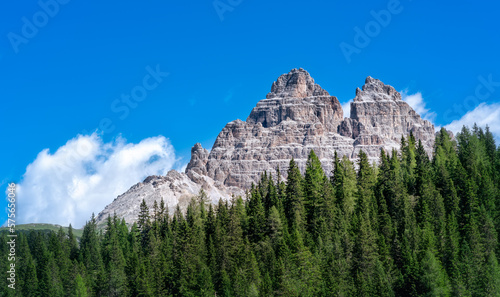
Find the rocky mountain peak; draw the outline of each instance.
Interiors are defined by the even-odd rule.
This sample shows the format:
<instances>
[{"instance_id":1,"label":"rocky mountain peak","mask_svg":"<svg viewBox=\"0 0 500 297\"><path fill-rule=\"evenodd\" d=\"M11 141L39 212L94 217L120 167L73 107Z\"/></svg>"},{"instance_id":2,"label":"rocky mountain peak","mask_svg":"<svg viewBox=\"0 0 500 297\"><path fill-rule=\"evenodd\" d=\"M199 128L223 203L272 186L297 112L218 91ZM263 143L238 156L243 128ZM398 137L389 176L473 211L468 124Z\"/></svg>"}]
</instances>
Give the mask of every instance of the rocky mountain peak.
<instances>
[{"instance_id":1,"label":"rocky mountain peak","mask_svg":"<svg viewBox=\"0 0 500 297\"><path fill-rule=\"evenodd\" d=\"M354 151L353 155L357 155L360 149L376 160L382 148L387 151L394 149L399 149L401 137L403 136L407 137L410 132L419 140L421 140L427 152L431 153L434 140L434 126L429 122L422 119L413 109L408 103L404 102L400 93L395 90L392 86L386 85L377 79L368 76L363 87L356 90L356 96L351 104L351 111L350 118L343 122L339 130L341 135L354 137Z\"/></svg>"},{"instance_id":2,"label":"rocky mountain peak","mask_svg":"<svg viewBox=\"0 0 500 297\"><path fill-rule=\"evenodd\" d=\"M361 89L357 88L356 91L356 96L353 101L363 101L367 102L372 101L385 101L389 100L394 101L401 101L402 99L401 94L397 91L390 85L386 85L381 81L368 76L365 81L365 83Z\"/></svg>"},{"instance_id":3,"label":"rocky mountain peak","mask_svg":"<svg viewBox=\"0 0 500 297\"><path fill-rule=\"evenodd\" d=\"M172 211L177 204L184 210L191 198L197 195L202 188L214 203L220 199L229 200L232 195L241 195L254 184L258 182L264 171L276 178L278 167L282 178L286 178L289 162L293 158L301 171L305 171L308 155L312 149L320 160L326 174L331 175L335 153L355 160L362 149L372 162L379 160L380 150L391 151L400 147L401 137L412 133L417 140L421 140L427 152L431 154L434 142L434 126L429 122L424 120L405 102L394 88L372 77L366 78L364 86L356 90L356 96L351 104L351 112L349 118L344 118L341 104L338 99L322 89L304 69L294 69L288 73L281 75L274 84L266 99L260 100L252 110L246 121L236 120L229 122L219 134L210 151L206 150L198 143L194 145L191 151L191 159L184 174L172 171L165 176L153 176L134 186L126 193L121 195L100 214L98 220L102 223L108 214L116 214L126 219L128 223L135 221L138 215L140 202L145 199L149 206L163 198Z\"/></svg>"},{"instance_id":4,"label":"rocky mountain peak","mask_svg":"<svg viewBox=\"0 0 500 297\"><path fill-rule=\"evenodd\" d=\"M209 154L208 150L204 149L200 143L197 143L192 147L191 152L191 159L186 168L186 172L194 171L199 174L204 175L206 175L206 168L205 168L208 158Z\"/></svg>"},{"instance_id":5,"label":"rocky mountain peak","mask_svg":"<svg viewBox=\"0 0 500 297\"><path fill-rule=\"evenodd\" d=\"M278 98L304 98L314 96L329 96L329 93L318 85L306 70L300 68L298 69L292 69L289 73L281 75L273 84L271 88L271 92L267 94L266 99Z\"/></svg>"}]
</instances>

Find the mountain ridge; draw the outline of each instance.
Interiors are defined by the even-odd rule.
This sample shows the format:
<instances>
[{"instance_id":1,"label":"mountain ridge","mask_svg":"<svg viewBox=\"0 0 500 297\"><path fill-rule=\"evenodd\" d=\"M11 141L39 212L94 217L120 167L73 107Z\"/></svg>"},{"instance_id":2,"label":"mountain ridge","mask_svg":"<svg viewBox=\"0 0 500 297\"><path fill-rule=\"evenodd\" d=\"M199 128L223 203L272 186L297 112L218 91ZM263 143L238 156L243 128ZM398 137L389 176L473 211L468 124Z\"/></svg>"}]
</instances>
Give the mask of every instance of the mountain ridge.
<instances>
[{"instance_id":1,"label":"mountain ridge","mask_svg":"<svg viewBox=\"0 0 500 297\"><path fill-rule=\"evenodd\" d=\"M304 171L308 154L313 149L321 161L323 169L329 174L332 169L332 162L335 151L341 156L347 155L350 159L356 159L360 150L365 151L371 161L377 161L381 149L390 150L399 148L401 136L407 137L411 131L417 140L421 140L428 154L432 153L435 132L432 123L422 119L402 98L401 94L391 86L369 76L365 80L365 84L356 90L355 97L351 103L351 113L349 117L344 117L342 107L338 99L319 86L305 69L300 68L281 75L273 84L265 99L259 100L245 121L238 119L227 123L218 136L209 152L198 143L194 145L191 151L191 159L183 173L171 171L165 176L148 177L118 197L98 215L98 221L103 221L107 216L115 213L130 223L136 220L140 202L144 199L148 205L152 205L154 201L164 199L171 212L178 205L182 208L190 198L196 195L203 189L214 204L220 199L229 200L234 195L242 195L260 178L260 174L265 171L276 177L278 167L281 174L285 180L289 161L293 158L302 172Z\"/></svg>"}]
</instances>

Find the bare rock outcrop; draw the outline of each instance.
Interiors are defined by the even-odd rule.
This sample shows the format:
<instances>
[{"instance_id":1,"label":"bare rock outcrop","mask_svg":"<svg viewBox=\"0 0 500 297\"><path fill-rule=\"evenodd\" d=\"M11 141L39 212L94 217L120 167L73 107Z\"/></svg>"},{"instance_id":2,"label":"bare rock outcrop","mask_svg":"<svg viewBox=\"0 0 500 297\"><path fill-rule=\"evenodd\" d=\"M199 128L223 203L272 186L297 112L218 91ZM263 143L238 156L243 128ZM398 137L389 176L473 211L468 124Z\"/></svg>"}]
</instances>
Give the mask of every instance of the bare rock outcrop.
<instances>
[{"instance_id":1,"label":"bare rock outcrop","mask_svg":"<svg viewBox=\"0 0 500 297\"><path fill-rule=\"evenodd\" d=\"M191 152L191 158L186 168L186 173L191 173L195 172L201 175L206 175L207 171L206 170L206 166L208 159L209 154L208 150L204 149L201 145L200 143L197 143L192 147Z\"/></svg>"},{"instance_id":2,"label":"bare rock outcrop","mask_svg":"<svg viewBox=\"0 0 500 297\"><path fill-rule=\"evenodd\" d=\"M315 83L314 79L310 76L308 72L301 68L291 70L288 74L284 74L279 77L276 82L274 82L271 88L271 92L267 94L266 99L279 98L304 98L314 96L329 96L328 92L322 89L319 85Z\"/></svg>"},{"instance_id":3,"label":"bare rock outcrop","mask_svg":"<svg viewBox=\"0 0 500 297\"><path fill-rule=\"evenodd\" d=\"M259 179L261 172L266 171L275 174L278 166L285 178L289 162L293 157L303 172L309 151L313 149L320 159L326 173L330 174L335 151L341 156L345 155L355 160L360 150L364 150L372 161L377 161L381 149L390 150L399 148L401 136L408 136L411 131L416 138L421 140L430 154L434 139L434 128L432 124L421 119L392 86L386 85L379 80L368 77L362 89L356 89L356 96L351 104L351 117L344 119L340 102L317 84L307 71L300 69L293 69L290 73L281 75L273 85L266 99L260 100L245 121L237 120L227 124L218 136L203 168L193 167L198 172L204 172L216 181L228 186L248 188Z\"/></svg>"},{"instance_id":4,"label":"bare rock outcrop","mask_svg":"<svg viewBox=\"0 0 500 297\"><path fill-rule=\"evenodd\" d=\"M309 151L314 150L319 158L326 173L331 174L335 151L340 157L345 155L354 160L362 149L372 161L377 161L381 150L399 149L401 136L407 137L411 131L417 140L422 141L427 151L431 154L435 135L434 127L431 123L422 119L402 98L401 94L392 87L368 76L362 89L357 88L355 97L351 105L351 116L345 119L339 100L320 87L304 69L295 69L281 76L272 85L270 93L254 107L246 121L236 120L228 123L219 134L210 152L197 143L191 150L191 159L184 174L172 171L165 176L153 176L134 186L130 190L116 198L98 217L101 222L107 215L115 212L129 223L136 220L140 203L144 198L149 206L163 198L172 210L178 204L182 207L203 188L213 202L223 199L230 199L232 195L243 195L245 190L258 181L262 172L266 171L276 177L277 167L285 179L289 161L293 158L304 172Z\"/></svg>"},{"instance_id":5,"label":"bare rock outcrop","mask_svg":"<svg viewBox=\"0 0 500 297\"><path fill-rule=\"evenodd\" d=\"M382 148L389 152L393 149L399 149L402 135L406 137L412 132L417 140L421 140L428 153L431 154L435 136L435 130L433 125L429 122L421 118L407 103L403 101L400 93L395 90L392 86L386 85L379 80L368 77L362 89L356 89L356 96L351 104L351 119L343 124L346 126L341 132L342 135L347 135L342 132L352 130L352 136L354 139L354 158L360 150L364 151L372 158L377 158Z\"/></svg>"},{"instance_id":6,"label":"bare rock outcrop","mask_svg":"<svg viewBox=\"0 0 500 297\"><path fill-rule=\"evenodd\" d=\"M275 174L278 167L283 169L282 173L286 178L286 172L290 159L294 158L301 169L305 169L308 154L312 148L323 162L324 169L329 173L332 169L333 152L337 151L342 155L352 153L353 138L345 137L337 133L338 127L343 120L343 113L341 105L337 98L330 95L317 84L307 71L300 69L294 69L290 73L281 75L273 84L267 98L259 101L245 122L238 120L228 123L219 134L208 157L206 168L208 176L228 186L234 186L242 188L248 188L259 179L261 173L265 171Z\"/></svg>"},{"instance_id":7,"label":"bare rock outcrop","mask_svg":"<svg viewBox=\"0 0 500 297\"><path fill-rule=\"evenodd\" d=\"M184 173L180 173L174 170L170 170L165 176L151 176L133 186L126 192L118 197L102 211L98 215L96 219L99 224L103 223L107 219L108 215L112 216L116 213L117 217L124 218L127 223L132 223L136 221L138 217L142 200L144 199L151 211L155 200L158 204L163 199L165 206L168 206L171 215L178 204L181 209L186 208L192 198L199 194L202 188L214 204L220 199L229 200L234 195L244 195L242 189L229 189L224 186L216 186L214 181L208 177L203 175L199 175L195 172L192 172L192 176L198 180L195 181Z\"/></svg>"}]
</instances>

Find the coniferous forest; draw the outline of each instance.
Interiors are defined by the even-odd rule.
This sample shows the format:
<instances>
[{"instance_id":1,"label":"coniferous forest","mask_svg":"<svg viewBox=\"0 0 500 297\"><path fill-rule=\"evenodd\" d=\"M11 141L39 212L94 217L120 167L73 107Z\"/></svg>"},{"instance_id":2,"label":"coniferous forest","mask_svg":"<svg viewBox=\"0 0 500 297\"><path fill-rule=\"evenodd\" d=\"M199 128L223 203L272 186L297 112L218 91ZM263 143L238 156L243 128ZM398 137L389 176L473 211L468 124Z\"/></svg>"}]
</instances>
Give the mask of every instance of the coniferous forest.
<instances>
[{"instance_id":1,"label":"coniferous forest","mask_svg":"<svg viewBox=\"0 0 500 297\"><path fill-rule=\"evenodd\" d=\"M437 134L433 155L430 159L421 143L416 142L413 135L402 139L401 151L381 152L378 165L371 163L363 152L359 152L359 159L355 164L347 158L334 158L334 172L325 174L315 153L311 150L304 175L291 159L286 182L263 172L259 183L248 191L247 197L238 197L212 205L202 191L182 213L178 208L172 216L162 200L148 206L143 200L137 223L130 227L117 217L109 217L105 228L99 229L93 216L85 226L79 242L71 230L47 233L36 232L20 233L17 239L16 290L8 289L5 276L1 280L2 296L330 296L500 296L500 268L498 263L500 224L500 152L489 130L475 126L470 130L464 127L452 140L445 130ZM3 234L0 245L2 255L8 254L7 237ZM7 257L0 257L0 266L8 270Z\"/></svg>"}]
</instances>

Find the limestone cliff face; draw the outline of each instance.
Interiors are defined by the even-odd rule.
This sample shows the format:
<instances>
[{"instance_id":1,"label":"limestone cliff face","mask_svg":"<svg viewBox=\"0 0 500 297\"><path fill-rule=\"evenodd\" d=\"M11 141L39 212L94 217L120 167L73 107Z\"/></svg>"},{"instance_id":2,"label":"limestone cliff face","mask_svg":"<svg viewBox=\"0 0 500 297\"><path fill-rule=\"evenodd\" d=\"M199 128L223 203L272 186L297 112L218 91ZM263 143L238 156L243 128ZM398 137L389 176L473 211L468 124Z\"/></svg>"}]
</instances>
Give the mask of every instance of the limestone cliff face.
<instances>
[{"instance_id":1,"label":"limestone cliff face","mask_svg":"<svg viewBox=\"0 0 500 297\"><path fill-rule=\"evenodd\" d=\"M352 153L353 139L337 133L338 127L343 120L343 113L341 105L337 98L330 95L317 84L307 71L300 69L294 69L290 73L280 76L277 81L273 83L270 93L254 107L246 121L237 120L227 124L218 136L208 157L205 168L199 168L194 161L187 166L186 173L192 170L201 171L206 170L208 176L227 186L234 186L242 188L249 188L253 182L257 181L263 171L274 173L278 167L283 168L285 177L290 158L294 158L303 170L309 153L312 148L323 162L326 171L332 171L331 160L336 149L341 155Z\"/></svg>"},{"instance_id":2,"label":"limestone cliff face","mask_svg":"<svg viewBox=\"0 0 500 297\"><path fill-rule=\"evenodd\" d=\"M332 171L332 162L335 151L341 156L346 155L352 159L356 158L360 150L366 151L371 160L376 161L382 148L388 151L399 148L401 136L408 136L411 130L417 139L421 139L430 153L434 138L434 128L432 124L424 120L401 98L401 94L392 87L370 77L367 78L363 87L356 90L356 96L351 104L351 117L344 119L342 109L338 99L322 89L304 69L294 69L290 73L281 75L273 84L270 92L265 99L259 101L245 122L238 120L228 123L218 136L214 145L206 160L202 162L198 162L198 154L194 154L186 170L189 176L189 171L204 172L220 184L242 188L248 188L259 179L260 174L265 170L275 175L278 165L285 178L289 160L294 158L303 172L311 148L318 155L327 174Z\"/></svg>"},{"instance_id":3,"label":"limestone cliff face","mask_svg":"<svg viewBox=\"0 0 500 297\"><path fill-rule=\"evenodd\" d=\"M330 96L327 91L323 90L319 85L315 83L314 79L310 76L308 72L301 68L291 70L288 74L284 74L279 77L276 82L274 82L271 88L271 92L267 94L266 99L280 98L303 98L315 96Z\"/></svg>"},{"instance_id":4,"label":"limestone cliff face","mask_svg":"<svg viewBox=\"0 0 500 297\"><path fill-rule=\"evenodd\" d=\"M171 171L166 177L151 177L133 187L110 204L98 217L101 221L109 214L115 213L126 218L128 223L136 220L140 203L144 197L149 205L162 198L167 202L172 211L178 203L182 206L202 189L207 192L212 201L217 202L219 198L230 199L232 194L241 195L254 183L258 181L262 172L266 171L276 176L276 169L280 167L282 175L285 179L289 162L293 157L304 172L308 154L313 149L318 156L327 175L332 173L332 161L336 151L340 157L344 155L355 160L360 150L365 151L372 161L377 161L382 148L388 151L399 148L401 136L407 137L411 131L416 138L421 140L430 154L434 141L434 128L432 124L424 120L401 98L401 94L392 87L370 77L367 78L363 87L356 90L356 95L351 105L351 117L343 118L343 111L338 99L319 86L306 70L295 69L288 73L281 75L272 85L270 93L254 107L246 121L236 120L227 124L219 134L210 152L205 149L198 143L192 148L190 161L184 174Z\"/></svg>"},{"instance_id":5,"label":"limestone cliff face","mask_svg":"<svg viewBox=\"0 0 500 297\"><path fill-rule=\"evenodd\" d=\"M356 90L356 96L351 104L351 117L342 123L339 132L342 135L354 138L354 147L353 158L361 150L365 151L371 158L377 158L382 148L389 152L394 148L399 150L401 137L407 137L411 131L417 140L421 140L430 155L434 142L435 133L434 126L429 122L421 118L407 103L402 100L400 93L395 90L392 86L386 85L379 80L368 77L363 87Z\"/></svg>"}]
</instances>

